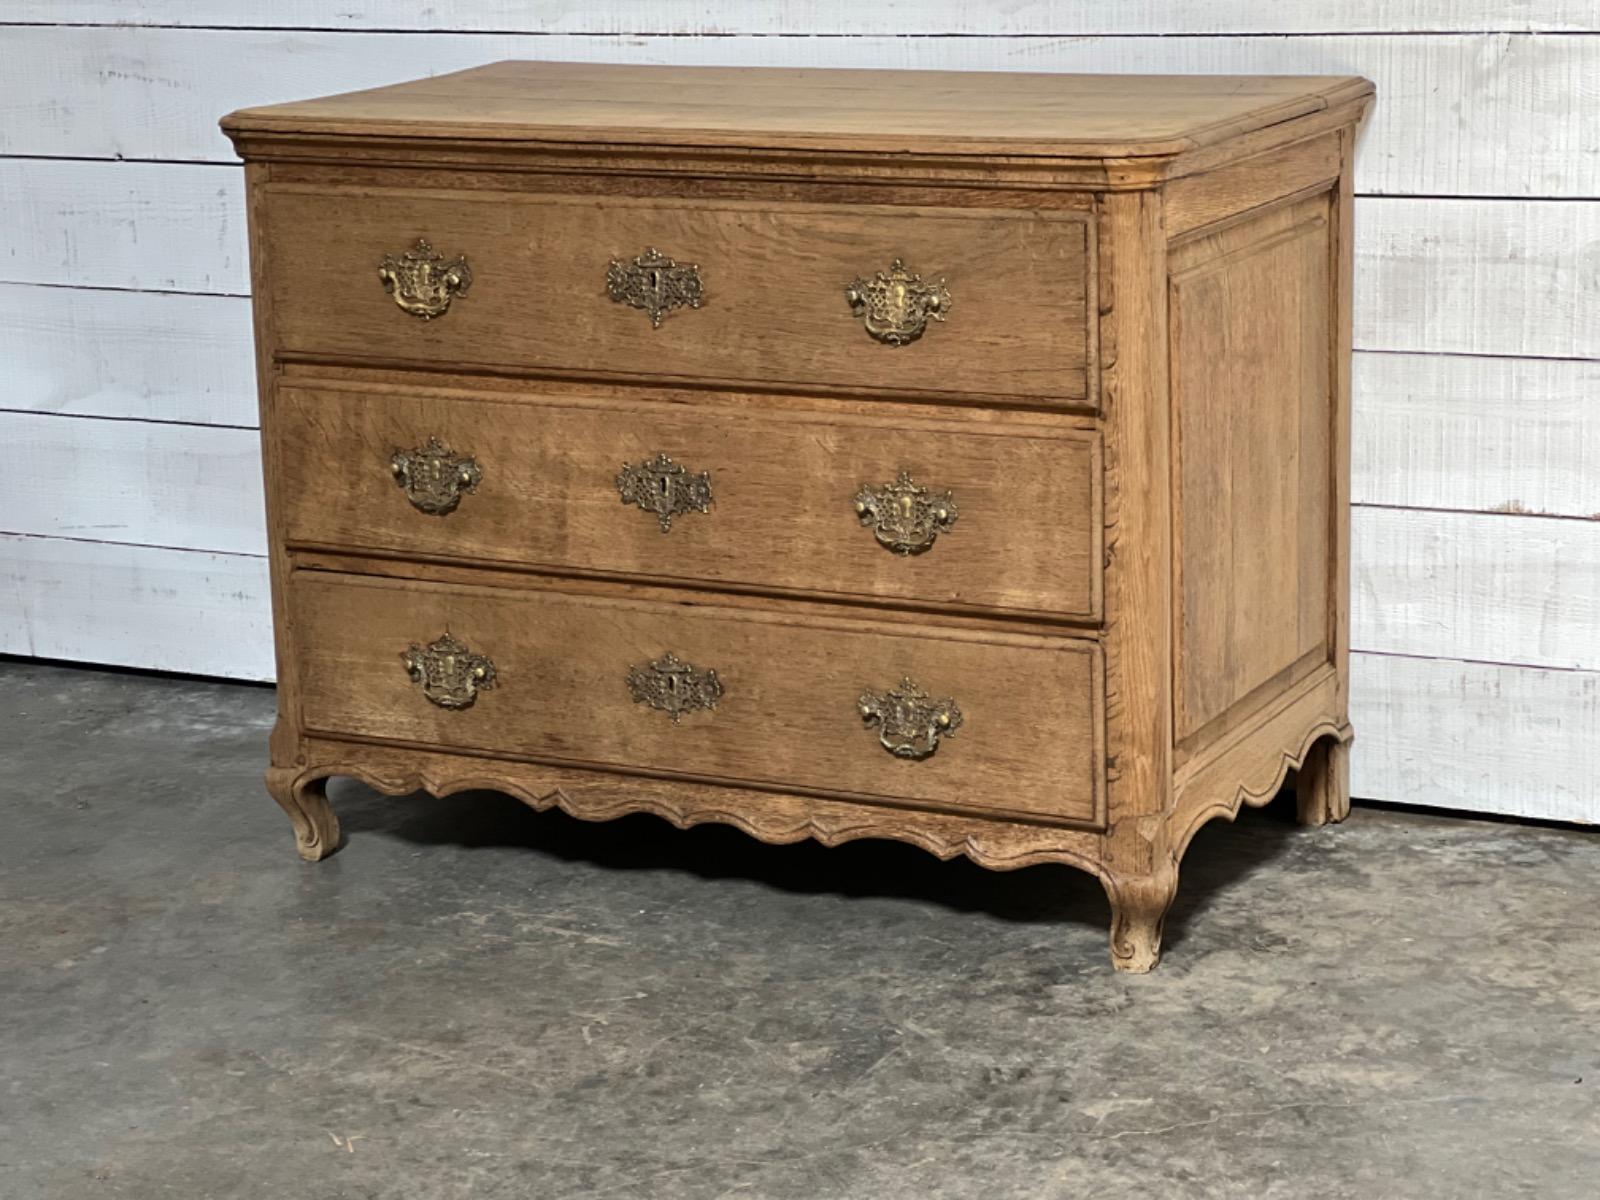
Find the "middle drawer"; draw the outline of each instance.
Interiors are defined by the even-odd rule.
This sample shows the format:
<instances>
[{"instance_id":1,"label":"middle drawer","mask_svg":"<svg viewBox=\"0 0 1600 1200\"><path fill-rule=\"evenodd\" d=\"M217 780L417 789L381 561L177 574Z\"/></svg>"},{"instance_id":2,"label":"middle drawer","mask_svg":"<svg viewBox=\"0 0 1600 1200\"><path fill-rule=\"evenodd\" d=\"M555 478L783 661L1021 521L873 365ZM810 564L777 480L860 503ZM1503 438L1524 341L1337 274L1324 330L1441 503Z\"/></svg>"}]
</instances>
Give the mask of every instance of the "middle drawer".
<instances>
[{"instance_id":1,"label":"middle drawer","mask_svg":"<svg viewBox=\"0 0 1600 1200\"><path fill-rule=\"evenodd\" d=\"M294 547L355 550L847 599L871 599L1086 620L1099 619L1099 441L1094 431L840 414L554 396L279 385L271 416L286 537Z\"/></svg>"}]
</instances>

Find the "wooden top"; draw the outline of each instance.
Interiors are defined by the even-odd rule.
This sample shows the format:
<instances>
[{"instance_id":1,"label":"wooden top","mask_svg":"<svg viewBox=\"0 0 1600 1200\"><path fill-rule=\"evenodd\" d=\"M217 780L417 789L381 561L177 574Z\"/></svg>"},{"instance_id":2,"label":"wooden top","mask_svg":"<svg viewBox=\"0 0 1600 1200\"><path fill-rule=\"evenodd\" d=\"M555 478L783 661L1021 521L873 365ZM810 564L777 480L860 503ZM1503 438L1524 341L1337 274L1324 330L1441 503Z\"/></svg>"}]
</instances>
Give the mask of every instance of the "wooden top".
<instances>
[{"instance_id":1,"label":"wooden top","mask_svg":"<svg viewBox=\"0 0 1600 1200\"><path fill-rule=\"evenodd\" d=\"M1099 75L877 70L673 67L519 61L506 61L414 82L235 112L221 122L226 132L349 138L445 139L490 142L549 142L664 147L749 148L1091 158L1170 156L1361 99L1373 92L1368 80L1352 76Z\"/></svg>"}]
</instances>

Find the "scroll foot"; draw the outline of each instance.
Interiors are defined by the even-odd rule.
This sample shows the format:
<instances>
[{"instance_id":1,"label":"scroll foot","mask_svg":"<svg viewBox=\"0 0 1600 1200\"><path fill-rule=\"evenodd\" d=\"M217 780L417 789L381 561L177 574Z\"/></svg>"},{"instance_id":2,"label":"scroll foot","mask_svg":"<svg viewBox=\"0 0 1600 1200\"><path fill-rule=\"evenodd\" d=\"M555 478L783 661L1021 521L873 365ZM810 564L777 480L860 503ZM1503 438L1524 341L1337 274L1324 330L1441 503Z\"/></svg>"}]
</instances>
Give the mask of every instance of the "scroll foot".
<instances>
[{"instance_id":1,"label":"scroll foot","mask_svg":"<svg viewBox=\"0 0 1600 1200\"><path fill-rule=\"evenodd\" d=\"M271 767L266 774L266 789L288 815L293 825L297 849L300 856L308 861L317 861L334 852L340 845L340 831L338 821L329 804L326 797L327 778L319 778L298 783L300 772L292 768Z\"/></svg>"},{"instance_id":2,"label":"scroll foot","mask_svg":"<svg viewBox=\"0 0 1600 1200\"><path fill-rule=\"evenodd\" d=\"M1132 877L1108 875L1102 880L1113 911L1110 935L1111 958L1115 970L1132 973L1147 973L1155 967L1160 957L1164 919L1176 894L1178 879L1177 863L1168 857L1153 873Z\"/></svg>"}]
</instances>

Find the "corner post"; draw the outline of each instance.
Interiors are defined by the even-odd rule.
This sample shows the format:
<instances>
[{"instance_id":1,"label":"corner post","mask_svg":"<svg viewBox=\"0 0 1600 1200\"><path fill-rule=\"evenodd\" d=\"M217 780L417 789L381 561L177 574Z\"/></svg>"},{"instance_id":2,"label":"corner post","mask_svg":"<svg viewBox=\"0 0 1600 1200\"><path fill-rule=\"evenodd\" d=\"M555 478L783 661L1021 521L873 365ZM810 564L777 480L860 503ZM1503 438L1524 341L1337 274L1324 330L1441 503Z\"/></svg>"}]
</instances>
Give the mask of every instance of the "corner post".
<instances>
[{"instance_id":1,"label":"corner post","mask_svg":"<svg viewBox=\"0 0 1600 1200\"><path fill-rule=\"evenodd\" d=\"M1104 194L1097 205L1101 362L1100 395L1105 441L1106 722L1108 748L1108 823L1102 846L1102 880L1112 907L1111 958L1118 971L1145 972L1159 959L1163 920L1177 889L1177 860L1166 829L1173 798L1172 543L1171 449L1165 232L1161 192L1145 190Z\"/></svg>"}]
</instances>

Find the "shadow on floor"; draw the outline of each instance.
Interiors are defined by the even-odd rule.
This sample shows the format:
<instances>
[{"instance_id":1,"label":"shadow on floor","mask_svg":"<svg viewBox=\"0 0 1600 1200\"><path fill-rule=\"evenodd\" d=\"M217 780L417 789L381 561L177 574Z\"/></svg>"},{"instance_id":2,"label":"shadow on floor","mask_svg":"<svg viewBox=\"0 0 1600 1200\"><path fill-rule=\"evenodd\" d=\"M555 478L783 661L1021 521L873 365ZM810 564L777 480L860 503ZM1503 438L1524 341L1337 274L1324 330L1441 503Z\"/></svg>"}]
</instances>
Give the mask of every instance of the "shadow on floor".
<instances>
[{"instance_id":1,"label":"shadow on floor","mask_svg":"<svg viewBox=\"0 0 1600 1200\"><path fill-rule=\"evenodd\" d=\"M330 794L347 838L390 837L415 846L451 845L468 849L509 848L618 871L683 871L705 879L739 879L786 893L903 899L1020 923L1075 923L1097 928L1108 927L1110 913L1097 879L1074 868L1047 864L1006 872L989 871L961 857L944 863L916 847L888 840L864 839L830 849L810 840L787 845L764 845L731 827L709 824L681 830L653 815L639 814L603 823L583 822L558 810L534 811L515 798L489 791L462 792L442 800L424 793L387 797L351 779L335 780ZM1215 896L1242 883L1280 856L1294 837L1317 835L1295 824L1292 792L1288 788L1265 809L1243 811L1235 824L1215 820L1199 832L1185 857L1178 897L1168 918L1164 942L1168 949L1181 945L1188 920L1205 911Z\"/></svg>"}]
</instances>

